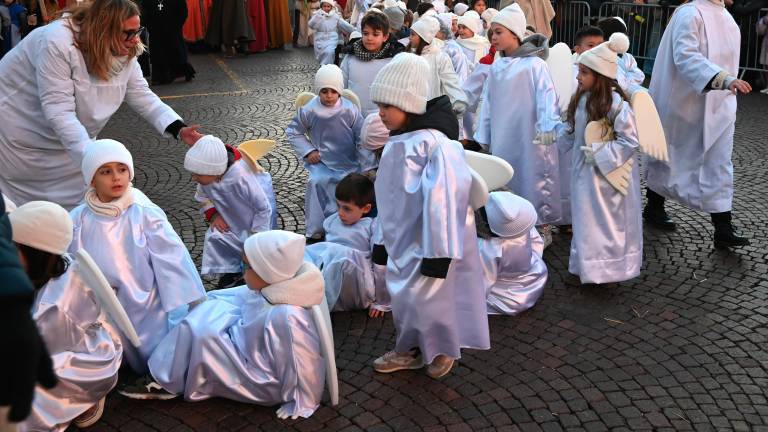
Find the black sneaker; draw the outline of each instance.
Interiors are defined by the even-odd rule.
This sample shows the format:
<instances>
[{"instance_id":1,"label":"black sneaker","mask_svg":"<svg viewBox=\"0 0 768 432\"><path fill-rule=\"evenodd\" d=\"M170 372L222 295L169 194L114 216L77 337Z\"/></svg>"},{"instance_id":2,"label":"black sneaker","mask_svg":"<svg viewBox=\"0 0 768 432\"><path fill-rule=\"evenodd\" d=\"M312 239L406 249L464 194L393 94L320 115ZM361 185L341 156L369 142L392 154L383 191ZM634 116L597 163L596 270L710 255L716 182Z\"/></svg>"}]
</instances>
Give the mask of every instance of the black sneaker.
<instances>
[{"instance_id":1,"label":"black sneaker","mask_svg":"<svg viewBox=\"0 0 768 432\"><path fill-rule=\"evenodd\" d=\"M152 379L150 375L145 375L134 382L118 390L118 393L130 399L143 400L169 400L178 397L179 395L171 393L166 390Z\"/></svg>"}]
</instances>

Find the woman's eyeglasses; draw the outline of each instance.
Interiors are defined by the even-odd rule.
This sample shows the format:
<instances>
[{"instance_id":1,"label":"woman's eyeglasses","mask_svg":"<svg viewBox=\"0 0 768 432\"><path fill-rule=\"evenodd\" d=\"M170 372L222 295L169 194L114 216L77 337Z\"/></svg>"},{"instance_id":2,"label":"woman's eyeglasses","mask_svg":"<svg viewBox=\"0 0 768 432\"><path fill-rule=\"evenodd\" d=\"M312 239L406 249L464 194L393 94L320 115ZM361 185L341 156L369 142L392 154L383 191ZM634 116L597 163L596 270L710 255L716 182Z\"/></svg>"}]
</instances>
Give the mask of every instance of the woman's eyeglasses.
<instances>
[{"instance_id":1,"label":"woman's eyeglasses","mask_svg":"<svg viewBox=\"0 0 768 432\"><path fill-rule=\"evenodd\" d=\"M146 27L142 26L137 29L133 30L124 30L122 31L125 36L125 40L126 42L130 41L144 32L145 28Z\"/></svg>"}]
</instances>

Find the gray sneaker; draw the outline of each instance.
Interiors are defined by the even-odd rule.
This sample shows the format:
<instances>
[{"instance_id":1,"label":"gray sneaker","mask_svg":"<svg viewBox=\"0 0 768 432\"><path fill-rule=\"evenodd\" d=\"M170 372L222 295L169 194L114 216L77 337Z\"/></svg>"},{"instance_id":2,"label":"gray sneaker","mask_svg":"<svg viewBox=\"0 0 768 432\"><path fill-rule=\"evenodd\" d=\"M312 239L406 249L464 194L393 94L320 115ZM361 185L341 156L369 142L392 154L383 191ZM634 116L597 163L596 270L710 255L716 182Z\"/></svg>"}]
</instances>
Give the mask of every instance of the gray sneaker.
<instances>
[{"instance_id":1,"label":"gray sneaker","mask_svg":"<svg viewBox=\"0 0 768 432\"><path fill-rule=\"evenodd\" d=\"M436 356L432 363L427 367L427 375L434 379L438 379L444 376L450 372L455 362L453 358L441 354L441 355Z\"/></svg>"},{"instance_id":2,"label":"gray sneaker","mask_svg":"<svg viewBox=\"0 0 768 432\"><path fill-rule=\"evenodd\" d=\"M418 355L413 352L399 353L395 351L390 351L378 358L373 362L374 370L380 373L390 373L401 370L414 369L421 369L424 365L421 355Z\"/></svg>"},{"instance_id":3,"label":"gray sneaker","mask_svg":"<svg viewBox=\"0 0 768 432\"><path fill-rule=\"evenodd\" d=\"M169 400L178 397L178 395L169 392L152 379L150 375L145 376L140 378L133 383L118 390L118 393L130 399L145 400Z\"/></svg>"}]
</instances>

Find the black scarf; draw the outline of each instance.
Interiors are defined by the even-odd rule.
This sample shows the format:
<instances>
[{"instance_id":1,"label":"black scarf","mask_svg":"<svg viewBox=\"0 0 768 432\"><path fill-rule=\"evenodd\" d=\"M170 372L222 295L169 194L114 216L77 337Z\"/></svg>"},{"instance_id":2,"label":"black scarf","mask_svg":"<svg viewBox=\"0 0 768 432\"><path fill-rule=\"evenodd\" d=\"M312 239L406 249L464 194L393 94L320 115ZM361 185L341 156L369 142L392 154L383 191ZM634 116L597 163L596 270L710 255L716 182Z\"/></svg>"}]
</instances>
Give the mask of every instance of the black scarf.
<instances>
[{"instance_id":1,"label":"black scarf","mask_svg":"<svg viewBox=\"0 0 768 432\"><path fill-rule=\"evenodd\" d=\"M380 59L391 58L400 53L405 51L405 47L391 35L390 35L389 39L383 44L382 49L377 52L371 52L366 49L363 44L362 39L357 39L345 48L345 54L351 54L360 60L365 62Z\"/></svg>"}]
</instances>

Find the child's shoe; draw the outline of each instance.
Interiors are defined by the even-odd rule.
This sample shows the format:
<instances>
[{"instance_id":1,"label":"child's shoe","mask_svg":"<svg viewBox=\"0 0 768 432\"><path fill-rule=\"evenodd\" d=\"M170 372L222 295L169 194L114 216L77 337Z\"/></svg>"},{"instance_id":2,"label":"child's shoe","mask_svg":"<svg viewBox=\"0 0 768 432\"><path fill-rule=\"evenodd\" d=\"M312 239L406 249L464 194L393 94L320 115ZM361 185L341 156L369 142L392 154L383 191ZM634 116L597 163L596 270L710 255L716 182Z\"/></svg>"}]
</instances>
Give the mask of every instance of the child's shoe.
<instances>
[{"instance_id":1,"label":"child's shoe","mask_svg":"<svg viewBox=\"0 0 768 432\"><path fill-rule=\"evenodd\" d=\"M444 376L450 372L454 364L455 360L452 358L442 354L437 356L436 356L432 363L427 367L427 375L434 379L438 379Z\"/></svg>"},{"instance_id":2,"label":"child's shoe","mask_svg":"<svg viewBox=\"0 0 768 432\"><path fill-rule=\"evenodd\" d=\"M103 413L105 404L105 398L101 398L96 404L79 416L74 419L73 424L78 428L86 428L91 426L95 424L101 417Z\"/></svg>"},{"instance_id":3,"label":"child's shoe","mask_svg":"<svg viewBox=\"0 0 768 432\"><path fill-rule=\"evenodd\" d=\"M395 351L390 351L375 360L373 364L375 371L381 373L390 373L401 370L412 369L419 369L423 367L423 361L421 355L411 351L404 353L399 353Z\"/></svg>"},{"instance_id":4,"label":"child's shoe","mask_svg":"<svg viewBox=\"0 0 768 432\"><path fill-rule=\"evenodd\" d=\"M149 375L139 378L134 384L125 386L117 392L130 399L143 400L169 400L178 397L178 395L170 393L156 382Z\"/></svg>"}]
</instances>

